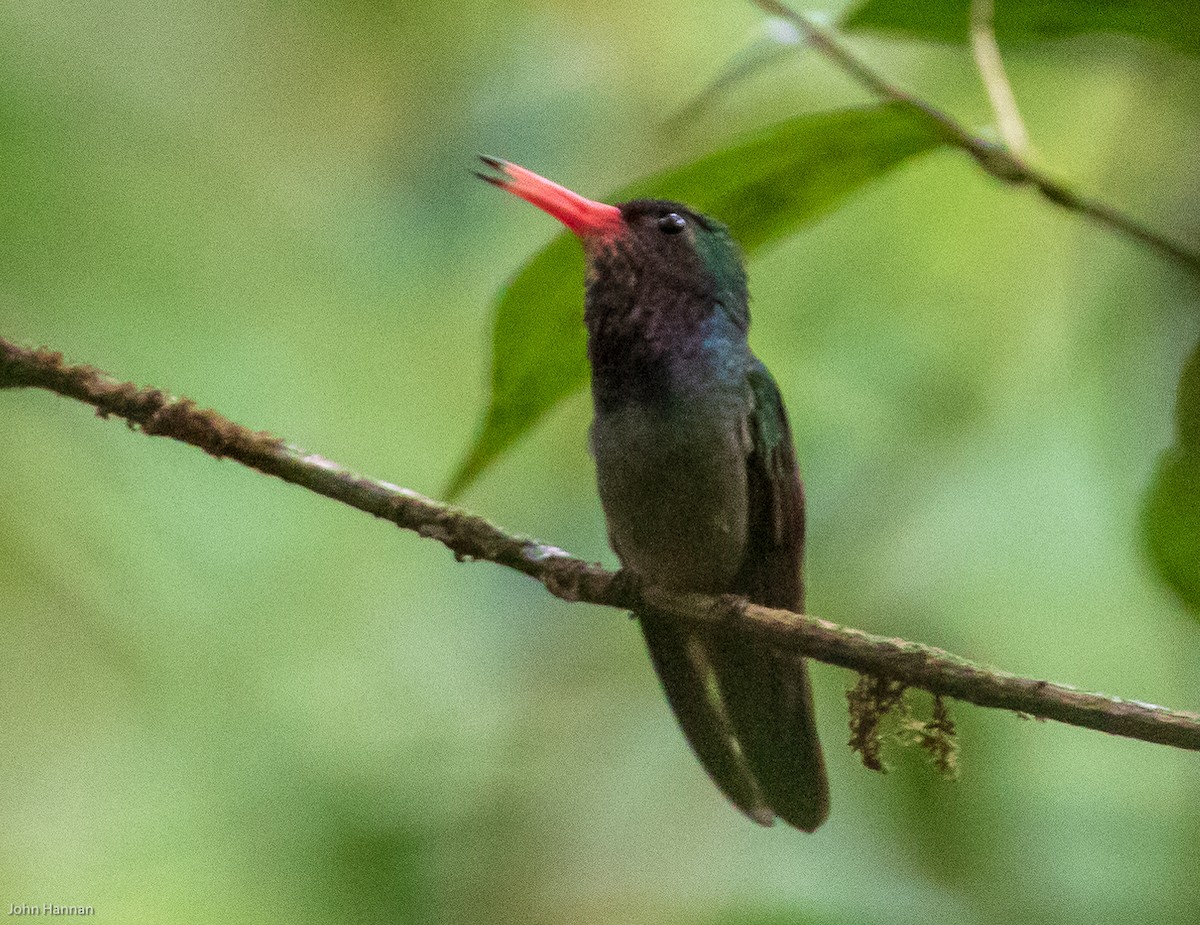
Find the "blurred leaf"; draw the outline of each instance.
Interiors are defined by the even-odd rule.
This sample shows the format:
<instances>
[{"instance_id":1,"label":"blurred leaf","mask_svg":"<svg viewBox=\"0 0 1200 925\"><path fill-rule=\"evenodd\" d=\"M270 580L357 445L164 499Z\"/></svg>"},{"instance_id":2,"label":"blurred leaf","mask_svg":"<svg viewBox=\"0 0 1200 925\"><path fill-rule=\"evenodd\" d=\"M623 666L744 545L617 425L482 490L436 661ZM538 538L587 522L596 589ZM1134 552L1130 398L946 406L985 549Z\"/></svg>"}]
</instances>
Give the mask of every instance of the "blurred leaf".
<instances>
[{"instance_id":1,"label":"blurred leaf","mask_svg":"<svg viewBox=\"0 0 1200 925\"><path fill-rule=\"evenodd\" d=\"M830 917L824 913L815 913L782 908L780 909L743 909L721 912L713 917L700 920L708 925L835 925L848 920L838 917ZM858 925L865 925L863 919L857 917L853 919Z\"/></svg>"},{"instance_id":2,"label":"blurred leaf","mask_svg":"<svg viewBox=\"0 0 1200 925\"><path fill-rule=\"evenodd\" d=\"M1164 43L1186 54L1200 54L1200 33L1195 24L1196 7L1193 0L1163 0L1159 2L1138 2L1134 0L1096 0L1090 3L1081 3L1070 0L1003 0L995 5L994 27L998 39L1010 41L1040 41L1096 32L1118 33ZM969 35L970 0L934 0L915 4L907 0L868 0L845 17L841 26L847 30L875 30L901 34L908 37L947 42L967 42Z\"/></svg>"},{"instance_id":3,"label":"blurred leaf","mask_svg":"<svg viewBox=\"0 0 1200 925\"><path fill-rule=\"evenodd\" d=\"M648 196L680 200L725 222L748 256L763 245L792 233L834 209L849 194L913 156L932 150L944 142L940 129L911 108L889 105L797 117L685 166L653 176L611 197L613 202ZM456 497L552 407L587 383L586 340L582 323L583 261L580 246L565 232L527 263L500 295L494 316L492 398L476 440L453 478L446 496Z\"/></svg>"},{"instance_id":4,"label":"blurred leaf","mask_svg":"<svg viewBox=\"0 0 1200 925\"><path fill-rule=\"evenodd\" d=\"M1179 594L1187 605L1200 617L1200 343L1185 366L1180 383L1177 408L1178 442L1164 454L1146 499L1144 514L1144 528L1152 559L1162 579Z\"/></svg>"}]
</instances>

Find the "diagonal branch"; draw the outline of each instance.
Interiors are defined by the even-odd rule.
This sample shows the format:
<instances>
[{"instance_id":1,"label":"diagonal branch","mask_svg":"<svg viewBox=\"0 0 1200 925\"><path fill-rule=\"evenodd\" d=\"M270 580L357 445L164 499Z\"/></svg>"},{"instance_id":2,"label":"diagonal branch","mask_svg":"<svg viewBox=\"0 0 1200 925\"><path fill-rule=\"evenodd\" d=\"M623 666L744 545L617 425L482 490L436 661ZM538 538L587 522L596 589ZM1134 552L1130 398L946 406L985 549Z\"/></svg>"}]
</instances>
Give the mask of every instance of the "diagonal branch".
<instances>
[{"instance_id":1,"label":"diagonal branch","mask_svg":"<svg viewBox=\"0 0 1200 925\"><path fill-rule=\"evenodd\" d=\"M762 11L793 23L803 32L808 42L873 94L881 98L906 105L938 125L948 141L971 155L987 173L1008 184L1033 186L1045 199L1111 230L1118 231L1146 245L1179 264L1192 273L1200 276L1200 254L1166 237L1102 202L1082 195L1045 173L1032 167L1018 154L974 134L950 116L923 100L891 83L846 48L831 32L777 0L752 0Z\"/></svg>"},{"instance_id":2,"label":"diagonal branch","mask_svg":"<svg viewBox=\"0 0 1200 925\"><path fill-rule=\"evenodd\" d=\"M869 634L814 617L759 606L731 596L676 595L642 585L628 572L611 572L570 556L565 550L507 532L479 516L433 501L409 489L361 476L328 459L304 451L266 433L252 431L186 399L112 379L90 365L66 365L61 354L44 349L26 350L0 337L0 387L38 387L93 405L101 417L117 416L147 434L163 436L196 446L217 458L227 458L305 488L442 543L461 561L480 559L501 564L534 578L561 599L634 610L645 604L700 626L733 625L775 647L791 649L818 660L987 707L1001 708L1154 743L1200 751L1200 715L1122 699L998 671L923 644Z\"/></svg>"}]
</instances>

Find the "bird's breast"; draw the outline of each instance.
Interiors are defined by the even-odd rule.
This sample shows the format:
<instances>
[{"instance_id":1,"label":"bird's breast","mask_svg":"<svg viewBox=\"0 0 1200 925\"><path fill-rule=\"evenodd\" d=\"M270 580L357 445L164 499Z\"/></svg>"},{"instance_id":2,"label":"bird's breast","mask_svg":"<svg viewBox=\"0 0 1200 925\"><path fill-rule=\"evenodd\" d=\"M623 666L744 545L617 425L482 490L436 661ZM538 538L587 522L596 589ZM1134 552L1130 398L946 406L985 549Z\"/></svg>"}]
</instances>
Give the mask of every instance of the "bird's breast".
<instances>
[{"instance_id":1,"label":"bird's breast","mask_svg":"<svg viewBox=\"0 0 1200 925\"><path fill-rule=\"evenodd\" d=\"M669 589L716 593L727 591L741 565L746 546L748 513L746 462L748 447L743 400L739 394L718 394L704 401L695 398L659 408L634 402L596 414L591 434L599 491L612 543L623 563L653 583Z\"/></svg>"}]
</instances>

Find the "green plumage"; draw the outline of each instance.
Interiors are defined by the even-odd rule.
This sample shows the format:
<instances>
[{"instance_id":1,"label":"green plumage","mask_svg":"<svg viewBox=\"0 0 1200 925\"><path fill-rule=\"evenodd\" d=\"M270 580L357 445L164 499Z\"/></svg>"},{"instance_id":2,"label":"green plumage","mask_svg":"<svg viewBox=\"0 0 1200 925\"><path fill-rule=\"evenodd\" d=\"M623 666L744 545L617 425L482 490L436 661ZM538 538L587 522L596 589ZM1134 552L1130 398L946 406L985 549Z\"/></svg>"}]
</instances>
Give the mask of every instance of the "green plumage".
<instances>
[{"instance_id":1,"label":"green plumage","mask_svg":"<svg viewBox=\"0 0 1200 925\"><path fill-rule=\"evenodd\" d=\"M524 199L559 219L582 240L587 258L586 322L595 414L591 434L599 492L612 546L625 566L653 584L674 591L741 594L760 604L796 610L803 609L804 498L786 413L774 380L748 348L748 294L741 255L723 225L671 201L639 200L615 206L589 200L517 165L486 156L482 161L494 172L481 178ZM804 660L755 642L732 627L688 628L668 616L649 611L637 614L654 664L670 704L693 750L720 789L751 818L767 826L777 817L807 832L816 829L828 815L828 789Z\"/></svg>"},{"instance_id":2,"label":"green plumage","mask_svg":"<svg viewBox=\"0 0 1200 925\"><path fill-rule=\"evenodd\" d=\"M599 488L613 546L624 564L657 585L676 590L743 594L756 603L796 610L803 608L804 502L787 415L773 378L748 349L746 284L738 252L722 226L675 203L641 201L621 206L630 233L610 244L589 247L587 318L595 411L592 436ZM714 781L751 818L768 825L777 817L808 832L818 827L828 814L828 787L813 715L809 681L803 659L758 644L730 629L702 633L649 611L638 614L655 668L686 737ZM658 226L664 214L684 217L685 230L664 235Z\"/></svg>"}]
</instances>

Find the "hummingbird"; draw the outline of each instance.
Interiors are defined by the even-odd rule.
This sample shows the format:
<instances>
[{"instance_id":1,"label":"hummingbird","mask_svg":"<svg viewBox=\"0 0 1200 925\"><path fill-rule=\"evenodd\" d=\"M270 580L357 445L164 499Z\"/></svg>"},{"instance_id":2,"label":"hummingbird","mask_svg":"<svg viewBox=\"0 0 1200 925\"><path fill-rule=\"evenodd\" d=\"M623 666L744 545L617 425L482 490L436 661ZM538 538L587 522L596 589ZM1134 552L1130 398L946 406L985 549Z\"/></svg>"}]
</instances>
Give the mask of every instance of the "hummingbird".
<instances>
[{"instance_id":1,"label":"hummingbird","mask_svg":"<svg viewBox=\"0 0 1200 925\"><path fill-rule=\"evenodd\" d=\"M802 612L805 503L789 421L775 380L748 347L748 288L742 257L726 226L678 202L645 198L613 205L590 200L511 162L482 156L490 171L476 176L523 199L557 219L580 239L586 259L584 316L594 412L589 438L610 544L623 566L647 582L670 591L742 595L754 603ZM803 831L814 831L829 814L828 784L814 717L811 689L804 659L738 633L735 627L696 628L648 608L636 614L666 698L699 761L726 797L755 822L770 826L777 817Z\"/></svg>"}]
</instances>

